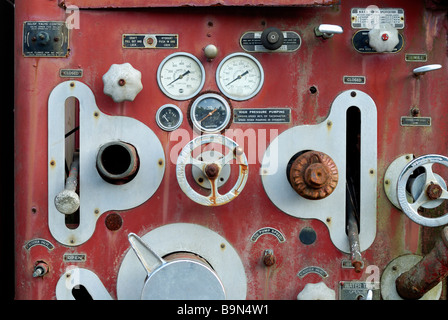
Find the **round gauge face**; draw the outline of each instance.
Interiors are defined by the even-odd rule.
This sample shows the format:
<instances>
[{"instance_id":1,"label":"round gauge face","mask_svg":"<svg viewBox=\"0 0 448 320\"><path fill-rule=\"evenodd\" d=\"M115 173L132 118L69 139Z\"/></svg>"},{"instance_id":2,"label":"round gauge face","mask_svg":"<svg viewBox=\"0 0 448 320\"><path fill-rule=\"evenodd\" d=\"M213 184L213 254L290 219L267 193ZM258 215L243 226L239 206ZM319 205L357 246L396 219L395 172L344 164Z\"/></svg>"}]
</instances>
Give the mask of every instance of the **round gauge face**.
<instances>
[{"instance_id":1,"label":"round gauge face","mask_svg":"<svg viewBox=\"0 0 448 320\"><path fill-rule=\"evenodd\" d=\"M156 121L159 127L163 130L168 131L172 131L176 129L182 124L183 118L182 111L176 105L170 104L166 104L159 108L156 114Z\"/></svg>"},{"instance_id":2,"label":"round gauge face","mask_svg":"<svg viewBox=\"0 0 448 320\"><path fill-rule=\"evenodd\" d=\"M249 99L255 96L262 88L264 80L264 73L261 64L251 55L244 53L234 53L226 57L220 62L216 74L216 81L219 88L224 95L231 99L239 101Z\"/></svg>"},{"instance_id":3,"label":"round gauge face","mask_svg":"<svg viewBox=\"0 0 448 320\"><path fill-rule=\"evenodd\" d=\"M205 133L214 133L222 131L229 123L231 116L231 109L227 101L222 97L216 94L211 93L202 95L195 100L190 109L190 117L195 128Z\"/></svg>"},{"instance_id":4,"label":"round gauge face","mask_svg":"<svg viewBox=\"0 0 448 320\"><path fill-rule=\"evenodd\" d=\"M157 76L158 85L164 94L175 100L186 100L195 96L203 87L205 80L205 71L199 60L194 56L188 53L181 52L172 54L165 58L158 67Z\"/></svg>"}]
</instances>

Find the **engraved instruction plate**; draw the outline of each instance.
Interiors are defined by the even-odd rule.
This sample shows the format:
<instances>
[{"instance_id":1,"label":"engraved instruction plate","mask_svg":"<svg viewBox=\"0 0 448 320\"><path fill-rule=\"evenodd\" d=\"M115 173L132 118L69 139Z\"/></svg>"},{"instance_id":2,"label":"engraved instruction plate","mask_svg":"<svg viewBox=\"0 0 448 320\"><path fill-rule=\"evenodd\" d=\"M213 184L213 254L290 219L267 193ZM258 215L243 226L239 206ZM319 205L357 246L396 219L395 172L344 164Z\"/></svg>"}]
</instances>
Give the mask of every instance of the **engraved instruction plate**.
<instances>
[{"instance_id":1,"label":"engraved instruction plate","mask_svg":"<svg viewBox=\"0 0 448 320\"><path fill-rule=\"evenodd\" d=\"M138 48L161 49L171 49L178 48L178 34L123 34L122 39L122 48Z\"/></svg>"},{"instance_id":2,"label":"engraved instruction plate","mask_svg":"<svg viewBox=\"0 0 448 320\"><path fill-rule=\"evenodd\" d=\"M281 47L273 51L265 48L262 44L261 39L262 31L250 32L250 31L243 34L240 40L240 44L243 50L247 52L293 52L299 49L301 45L301 38L297 32L291 31L284 31L283 34L284 38L283 43Z\"/></svg>"},{"instance_id":3,"label":"engraved instruction plate","mask_svg":"<svg viewBox=\"0 0 448 320\"><path fill-rule=\"evenodd\" d=\"M233 122L237 123L290 123L291 119L291 108L257 108L249 109L242 108L233 110L234 116Z\"/></svg>"},{"instance_id":4,"label":"engraved instruction plate","mask_svg":"<svg viewBox=\"0 0 448 320\"><path fill-rule=\"evenodd\" d=\"M403 29L405 24L404 13L404 9L398 8L379 8L375 6L371 6L366 8L351 8L351 24L352 28L357 29L371 29L376 24L382 24L386 23L391 24L393 28L398 29Z\"/></svg>"},{"instance_id":5,"label":"engraved instruction plate","mask_svg":"<svg viewBox=\"0 0 448 320\"><path fill-rule=\"evenodd\" d=\"M362 281L341 281L339 287L339 300L364 300L367 296L369 290L372 290L372 300L379 300L380 296L379 283L370 283Z\"/></svg>"},{"instance_id":6,"label":"engraved instruction plate","mask_svg":"<svg viewBox=\"0 0 448 320\"><path fill-rule=\"evenodd\" d=\"M28 21L23 23L23 55L26 57L68 57L69 35L68 29L64 21Z\"/></svg>"}]
</instances>

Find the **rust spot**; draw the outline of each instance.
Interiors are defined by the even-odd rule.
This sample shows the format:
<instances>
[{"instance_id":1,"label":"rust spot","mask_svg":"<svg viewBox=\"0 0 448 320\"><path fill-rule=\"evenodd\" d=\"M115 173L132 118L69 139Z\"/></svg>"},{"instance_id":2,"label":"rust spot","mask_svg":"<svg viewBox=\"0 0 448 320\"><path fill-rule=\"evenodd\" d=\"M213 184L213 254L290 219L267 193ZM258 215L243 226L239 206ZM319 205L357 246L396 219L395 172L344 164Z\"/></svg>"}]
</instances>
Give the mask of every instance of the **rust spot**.
<instances>
[{"instance_id":1,"label":"rust spot","mask_svg":"<svg viewBox=\"0 0 448 320\"><path fill-rule=\"evenodd\" d=\"M51 160L50 162L50 166L54 167L56 164L55 160Z\"/></svg>"},{"instance_id":2,"label":"rust spot","mask_svg":"<svg viewBox=\"0 0 448 320\"><path fill-rule=\"evenodd\" d=\"M122 226L123 221L121 216L117 213L110 213L112 214L108 214L105 220L105 224L108 230L114 231L119 230Z\"/></svg>"}]
</instances>

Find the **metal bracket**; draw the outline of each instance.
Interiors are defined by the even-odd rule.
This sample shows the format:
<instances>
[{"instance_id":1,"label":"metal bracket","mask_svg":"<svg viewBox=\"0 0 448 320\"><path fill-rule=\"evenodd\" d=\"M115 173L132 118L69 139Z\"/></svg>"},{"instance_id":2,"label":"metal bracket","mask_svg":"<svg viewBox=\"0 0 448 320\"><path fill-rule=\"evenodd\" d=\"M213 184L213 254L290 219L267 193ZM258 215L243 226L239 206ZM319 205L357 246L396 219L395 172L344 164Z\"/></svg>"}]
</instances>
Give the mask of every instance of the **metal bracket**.
<instances>
[{"instance_id":1,"label":"metal bracket","mask_svg":"<svg viewBox=\"0 0 448 320\"><path fill-rule=\"evenodd\" d=\"M66 81L56 86L51 93L48 102L48 221L50 232L57 241L67 246L77 246L87 241L94 233L97 219L105 212L111 210L123 210L135 207L148 200L158 188L163 178L165 167L165 158L163 149L159 140L152 130L139 121L128 117L107 115L101 112L96 105L95 97L89 87L80 81ZM64 189L65 181L65 116L65 100L70 97L75 97L79 100L80 152L80 195L80 223L76 229L70 229L65 224L65 216L58 211L54 203L54 199L59 192ZM140 168L135 178L126 184L118 185L111 184L102 179L96 168L96 157L101 146L108 142L116 140L131 143L138 151L140 162Z\"/></svg>"},{"instance_id":2,"label":"metal bracket","mask_svg":"<svg viewBox=\"0 0 448 320\"><path fill-rule=\"evenodd\" d=\"M347 127L346 118L347 110L353 106L359 108L361 115L361 137L360 168L361 190L360 209L361 215L359 239L361 252L365 250L373 243L376 233L377 169L377 113L376 106L371 97L362 91L354 90L348 90L337 96L331 107L330 113L326 120L316 125L304 125L291 128L280 134L268 147L263 158L260 172L264 188L269 198L280 210L294 217L307 219L311 218L320 220L326 224L329 230L331 239L334 245L343 252L350 253L350 248L346 231L346 189L345 185L346 177L346 137ZM338 168L340 181L331 195L321 200L309 200L302 197L294 191L285 175L289 161L296 153L305 150L314 150L326 153L333 159Z\"/></svg>"}]
</instances>

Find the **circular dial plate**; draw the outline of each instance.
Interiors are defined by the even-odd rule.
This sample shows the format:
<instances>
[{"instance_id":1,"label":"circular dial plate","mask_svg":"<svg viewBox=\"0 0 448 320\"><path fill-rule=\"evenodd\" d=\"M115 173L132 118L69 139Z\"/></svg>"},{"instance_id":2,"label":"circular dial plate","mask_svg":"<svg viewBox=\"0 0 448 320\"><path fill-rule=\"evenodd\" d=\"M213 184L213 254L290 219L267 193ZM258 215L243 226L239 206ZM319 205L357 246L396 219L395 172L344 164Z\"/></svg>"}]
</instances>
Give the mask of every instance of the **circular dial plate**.
<instances>
[{"instance_id":1,"label":"circular dial plate","mask_svg":"<svg viewBox=\"0 0 448 320\"><path fill-rule=\"evenodd\" d=\"M217 133L227 127L231 117L231 109L227 101L222 97L216 94L210 93L202 95L195 100L192 105L190 111L190 116L193 126L200 131L207 133Z\"/></svg>"},{"instance_id":2,"label":"circular dial plate","mask_svg":"<svg viewBox=\"0 0 448 320\"><path fill-rule=\"evenodd\" d=\"M261 64L251 55L244 53L235 53L229 55L222 60L219 65L216 74L216 81L221 92L229 98L238 101L250 99L260 91L264 81L264 73Z\"/></svg>"},{"instance_id":3,"label":"circular dial plate","mask_svg":"<svg viewBox=\"0 0 448 320\"><path fill-rule=\"evenodd\" d=\"M158 67L157 76L158 85L164 94L173 99L178 100L186 100L195 96L203 87L205 80L205 71L200 61L194 56L188 53L181 52L179 53L175 53L165 58Z\"/></svg>"},{"instance_id":4,"label":"circular dial plate","mask_svg":"<svg viewBox=\"0 0 448 320\"><path fill-rule=\"evenodd\" d=\"M182 112L178 106L171 104L167 104L162 106L158 110L156 114L156 122L160 128L166 131L172 131L176 129L182 124L183 118Z\"/></svg>"}]
</instances>

